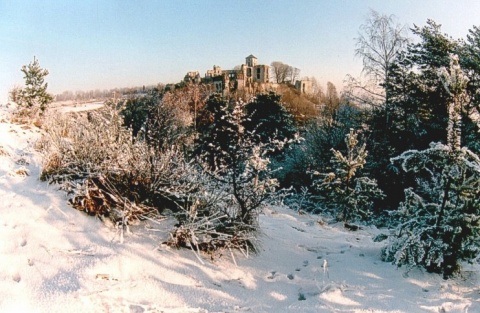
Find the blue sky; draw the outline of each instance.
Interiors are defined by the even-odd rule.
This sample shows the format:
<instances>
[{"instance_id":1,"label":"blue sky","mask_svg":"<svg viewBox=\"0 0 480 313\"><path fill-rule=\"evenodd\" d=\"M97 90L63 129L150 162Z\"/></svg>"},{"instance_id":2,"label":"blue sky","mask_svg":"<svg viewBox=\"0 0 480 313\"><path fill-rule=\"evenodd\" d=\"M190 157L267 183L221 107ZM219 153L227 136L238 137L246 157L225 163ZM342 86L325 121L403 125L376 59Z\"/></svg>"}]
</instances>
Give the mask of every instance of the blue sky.
<instances>
[{"instance_id":1,"label":"blue sky","mask_svg":"<svg viewBox=\"0 0 480 313\"><path fill-rule=\"evenodd\" d=\"M362 61L354 56L355 38L370 9L386 14L395 14L401 24L423 26L429 17L441 24L443 31L456 38L464 37L473 25L480 25L480 1L470 0L445 1L439 0L394 1L356 0L290 0L238 0L198 1L96 0L71 1L49 0L38 1L14 0L0 0L0 103L6 102L8 91L15 85L23 85L21 66L32 61L35 55L42 66L51 72L47 78L50 92L59 93L65 90L84 90L179 82L187 71L198 70L203 74L215 64L227 69L243 63L249 54L255 54L261 64L269 64L273 61L281 61L301 69L301 76L314 76L324 84L328 81L334 82L340 91L345 74L359 75Z\"/></svg>"}]
</instances>

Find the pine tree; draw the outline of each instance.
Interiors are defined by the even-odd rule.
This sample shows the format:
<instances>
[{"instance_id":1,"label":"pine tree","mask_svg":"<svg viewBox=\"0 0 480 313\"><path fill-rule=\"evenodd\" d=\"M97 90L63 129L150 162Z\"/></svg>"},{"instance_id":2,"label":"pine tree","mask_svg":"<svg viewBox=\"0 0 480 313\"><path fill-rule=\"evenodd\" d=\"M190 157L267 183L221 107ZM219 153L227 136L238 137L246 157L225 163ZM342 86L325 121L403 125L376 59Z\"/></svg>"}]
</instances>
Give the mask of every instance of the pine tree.
<instances>
[{"instance_id":1,"label":"pine tree","mask_svg":"<svg viewBox=\"0 0 480 313\"><path fill-rule=\"evenodd\" d=\"M461 145L461 119L462 105L467 101L466 88L468 80L459 66L457 56L452 56L449 70L444 68L438 73L445 89L450 96L448 107L449 120L447 130L447 144L431 143L429 148L421 151L413 150L407 151L392 159L393 163L400 162L404 171L416 173L417 186L405 189L405 200L401 204L397 213L400 223L395 235L383 252L384 260L393 262L398 265L423 266L429 271L443 273L444 277L449 277L460 270L460 261L474 259L480 251L480 159L477 155Z\"/></svg>"},{"instance_id":2,"label":"pine tree","mask_svg":"<svg viewBox=\"0 0 480 313\"><path fill-rule=\"evenodd\" d=\"M45 82L45 78L49 73L49 71L40 67L38 60L34 57L33 62L28 65L24 65L21 70L24 74L25 83L25 87L20 90L17 99L17 103L21 106L29 110L34 110L39 109L41 114L45 111L49 103L51 103L53 99L52 95L47 92L48 83Z\"/></svg>"},{"instance_id":3,"label":"pine tree","mask_svg":"<svg viewBox=\"0 0 480 313\"><path fill-rule=\"evenodd\" d=\"M211 170L215 170L222 162L228 162L228 152L231 142L234 142L239 126L234 124L231 118L229 118L231 111L226 100L225 100L218 94L212 94L206 102L206 106L198 124L199 137L197 141L197 147L196 149L197 155L201 155L208 164Z\"/></svg>"},{"instance_id":4,"label":"pine tree","mask_svg":"<svg viewBox=\"0 0 480 313\"><path fill-rule=\"evenodd\" d=\"M252 139L258 142L266 143L273 139L283 140L286 139L292 139L297 131L294 121L293 115L289 113L281 102L281 96L271 92L270 93L260 94L246 105L245 107L247 119L243 122L246 132L255 135Z\"/></svg>"},{"instance_id":5,"label":"pine tree","mask_svg":"<svg viewBox=\"0 0 480 313\"><path fill-rule=\"evenodd\" d=\"M331 161L334 172L324 174L320 174L321 178L314 181L314 186L320 193L326 206L333 208L339 213L339 219L347 222L359 218L365 218L370 214L373 207L373 200L383 198L383 193L377 186L376 181L367 177L356 177L357 172L364 167L368 153L365 144L358 146L357 134L351 129L345 140L347 147L347 151L346 156L337 150L332 149L333 155Z\"/></svg>"}]
</instances>

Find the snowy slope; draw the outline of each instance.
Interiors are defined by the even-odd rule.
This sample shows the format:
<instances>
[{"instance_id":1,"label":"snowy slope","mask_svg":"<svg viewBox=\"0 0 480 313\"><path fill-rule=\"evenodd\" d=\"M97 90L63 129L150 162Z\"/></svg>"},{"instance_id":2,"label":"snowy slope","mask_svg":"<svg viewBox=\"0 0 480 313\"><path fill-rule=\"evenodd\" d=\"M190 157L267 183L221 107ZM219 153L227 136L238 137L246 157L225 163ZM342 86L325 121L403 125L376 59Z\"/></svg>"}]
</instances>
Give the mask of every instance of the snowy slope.
<instances>
[{"instance_id":1,"label":"snowy slope","mask_svg":"<svg viewBox=\"0 0 480 313\"><path fill-rule=\"evenodd\" d=\"M300 215L287 209L274 207L266 208L261 216L260 253L245 259L241 254L235 256L237 267L229 254L213 261L203 255L203 265L191 251L171 249L161 244L166 238L173 221L168 219L162 224L139 225L132 227L131 232L121 244L119 234L114 228L69 207L63 192L38 180L40 159L33 146L40 133L35 127L9 124L5 107L1 107L0 115L0 312L410 312L480 312L479 265L465 265L463 276L447 282L438 275L429 274L417 269L406 272L380 260L381 243L374 243L371 238L378 230L371 228L349 233L340 224L322 225L316 216ZM327 268L322 267L327 259Z\"/></svg>"}]
</instances>

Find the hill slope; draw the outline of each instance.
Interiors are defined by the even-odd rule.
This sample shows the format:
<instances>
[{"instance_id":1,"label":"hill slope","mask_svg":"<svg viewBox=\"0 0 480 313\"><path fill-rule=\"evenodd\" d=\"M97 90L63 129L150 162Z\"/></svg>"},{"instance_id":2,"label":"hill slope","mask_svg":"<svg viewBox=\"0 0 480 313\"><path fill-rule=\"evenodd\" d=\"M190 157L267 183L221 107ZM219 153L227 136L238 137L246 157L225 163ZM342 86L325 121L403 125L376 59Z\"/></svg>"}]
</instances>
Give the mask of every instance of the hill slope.
<instances>
[{"instance_id":1,"label":"hill slope","mask_svg":"<svg viewBox=\"0 0 480 313\"><path fill-rule=\"evenodd\" d=\"M116 229L69 207L64 193L38 180L40 157L34 149L34 144L41 132L34 127L9 124L6 107L1 107L0 115L0 312L480 312L479 265L466 265L463 277L448 281L416 269L407 272L379 260L382 243L374 243L371 238L378 230L369 228L356 232L348 232L339 224L321 225L316 216L300 215L286 208L268 207L260 217L261 231L259 235L260 253L246 258L242 255L235 256L236 266L230 254L213 261L203 255L203 265L191 251L171 249L161 244L168 236L168 231L174 221L168 219L162 224L146 224L133 226L122 242Z\"/></svg>"}]
</instances>

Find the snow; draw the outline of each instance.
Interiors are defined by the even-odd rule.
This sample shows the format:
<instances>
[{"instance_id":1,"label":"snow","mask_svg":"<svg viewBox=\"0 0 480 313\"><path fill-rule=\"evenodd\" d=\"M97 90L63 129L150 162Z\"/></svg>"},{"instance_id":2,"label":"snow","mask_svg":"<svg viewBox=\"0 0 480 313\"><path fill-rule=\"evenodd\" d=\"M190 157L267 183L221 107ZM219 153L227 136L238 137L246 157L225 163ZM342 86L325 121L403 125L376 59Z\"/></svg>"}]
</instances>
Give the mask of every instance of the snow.
<instances>
[{"instance_id":1,"label":"snow","mask_svg":"<svg viewBox=\"0 0 480 313\"><path fill-rule=\"evenodd\" d=\"M241 254L235 254L236 265L229 253L214 260L203 254L204 265L200 263L191 251L173 249L162 244L175 221L168 219L160 224L133 224L122 245L117 229L69 207L65 194L54 185L48 185L38 179L41 160L34 147L41 134L34 126L9 124L8 109L2 106L0 113L0 312L290 312L480 312L479 265L465 265L462 277L444 281L440 275L430 274L418 269L406 270L380 261L380 251L385 242L373 242L372 237L383 231L369 226L355 232L346 231L341 224L324 224L318 216L298 213L283 207L267 207L260 216L259 253L246 258Z\"/></svg>"},{"instance_id":2,"label":"snow","mask_svg":"<svg viewBox=\"0 0 480 313\"><path fill-rule=\"evenodd\" d=\"M65 113L72 112L79 112L93 110L100 108L104 106L104 102L102 101L94 101L80 102L69 100L67 101L57 101L50 104L49 107L59 112Z\"/></svg>"}]
</instances>

